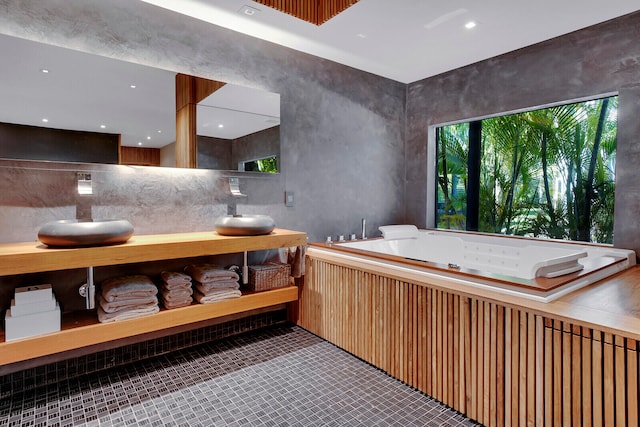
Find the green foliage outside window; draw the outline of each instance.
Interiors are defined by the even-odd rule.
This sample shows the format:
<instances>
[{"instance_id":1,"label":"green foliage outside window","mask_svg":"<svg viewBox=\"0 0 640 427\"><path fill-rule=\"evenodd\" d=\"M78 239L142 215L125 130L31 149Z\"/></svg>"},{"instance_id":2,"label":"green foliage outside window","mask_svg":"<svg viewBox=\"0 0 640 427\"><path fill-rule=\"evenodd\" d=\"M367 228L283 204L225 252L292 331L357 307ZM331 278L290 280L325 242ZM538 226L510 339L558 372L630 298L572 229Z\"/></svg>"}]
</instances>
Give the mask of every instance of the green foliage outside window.
<instances>
[{"instance_id":1,"label":"green foliage outside window","mask_svg":"<svg viewBox=\"0 0 640 427\"><path fill-rule=\"evenodd\" d=\"M478 226L478 231L511 235L609 243L613 242L613 220L617 118L617 96L597 100L565 105L482 120L481 132L480 184L477 190L467 188L468 181L469 123L450 125L437 128L437 187L436 216L437 228L466 229L467 192L478 191L480 196Z\"/></svg>"},{"instance_id":2,"label":"green foliage outside window","mask_svg":"<svg viewBox=\"0 0 640 427\"><path fill-rule=\"evenodd\" d=\"M247 171L259 172L270 173L278 173L277 160L276 155L271 157L249 161L244 163L244 170Z\"/></svg>"}]
</instances>

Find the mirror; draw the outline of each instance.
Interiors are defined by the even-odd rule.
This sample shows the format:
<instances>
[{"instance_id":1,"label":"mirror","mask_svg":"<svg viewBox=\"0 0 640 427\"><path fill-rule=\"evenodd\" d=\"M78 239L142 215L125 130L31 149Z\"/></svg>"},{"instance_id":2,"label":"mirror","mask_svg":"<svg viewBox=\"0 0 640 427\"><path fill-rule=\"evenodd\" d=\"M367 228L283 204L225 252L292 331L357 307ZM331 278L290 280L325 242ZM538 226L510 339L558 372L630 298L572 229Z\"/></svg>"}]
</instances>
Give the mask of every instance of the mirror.
<instances>
[{"instance_id":1,"label":"mirror","mask_svg":"<svg viewBox=\"0 0 640 427\"><path fill-rule=\"evenodd\" d=\"M68 161L164 166L175 166L176 116L176 73L4 35L0 35L0 50L7 59L0 70L0 157L14 159ZM280 96L274 93L222 83L222 88L197 105L198 167L240 171L248 163L275 157L276 168L280 155L279 123L280 119Z\"/></svg>"}]
</instances>

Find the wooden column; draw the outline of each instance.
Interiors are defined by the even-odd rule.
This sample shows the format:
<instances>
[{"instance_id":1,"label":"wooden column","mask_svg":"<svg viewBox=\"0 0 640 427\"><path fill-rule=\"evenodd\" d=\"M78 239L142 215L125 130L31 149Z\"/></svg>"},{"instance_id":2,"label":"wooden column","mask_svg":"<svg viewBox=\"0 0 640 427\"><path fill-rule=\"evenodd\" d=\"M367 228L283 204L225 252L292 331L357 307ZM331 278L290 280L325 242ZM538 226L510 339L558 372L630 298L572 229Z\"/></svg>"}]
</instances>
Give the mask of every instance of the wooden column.
<instances>
[{"instance_id":1,"label":"wooden column","mask_svg":"<svg viewBox=\"0 0 640 427\"><path fill-rule=\"evenodd\" d=\"M220 88L225 85L225 83L183 74L177 74L175 87L176 89L176 166L186 168L197 168L197 137L196 120L197 104Z\"/></svg>"}]
</instances>

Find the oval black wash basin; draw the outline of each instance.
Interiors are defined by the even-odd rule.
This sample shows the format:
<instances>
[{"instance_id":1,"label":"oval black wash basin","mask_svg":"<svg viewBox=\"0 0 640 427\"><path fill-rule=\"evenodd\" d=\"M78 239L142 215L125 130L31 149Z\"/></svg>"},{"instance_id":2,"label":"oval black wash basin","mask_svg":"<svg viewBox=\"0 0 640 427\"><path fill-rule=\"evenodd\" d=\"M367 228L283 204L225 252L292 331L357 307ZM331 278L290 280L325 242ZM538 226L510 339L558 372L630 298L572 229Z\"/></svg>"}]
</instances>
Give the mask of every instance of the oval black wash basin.
<instances>
[{"instance_id":1,"label":"oval black wash basin","mask_svg":"<svg viewBox=\"0 0 640 427\"><path fill-rule=\"evenodd\" d=\"M106 219L106 220L87 221L69 220L52 221L42 226L38 233L38 239L43 243L49 246L56 247L73 247L92 246L111 245L125 242L132 236L134 231L133 227L129 221L125 220Z\"/></svg>"},{"instance_id":2,"label":"oval black wash basin","mask_svg":"<svg viewBox=\"0 0 640 427\"><path fill-rule=\"evenodd\" d=\"M270 216L264 215L227 215L218 218L214 224L215 231L219 234L233 236L245 236L269 234L275 227L275 222Z\"/></svg>"}]
</instances>

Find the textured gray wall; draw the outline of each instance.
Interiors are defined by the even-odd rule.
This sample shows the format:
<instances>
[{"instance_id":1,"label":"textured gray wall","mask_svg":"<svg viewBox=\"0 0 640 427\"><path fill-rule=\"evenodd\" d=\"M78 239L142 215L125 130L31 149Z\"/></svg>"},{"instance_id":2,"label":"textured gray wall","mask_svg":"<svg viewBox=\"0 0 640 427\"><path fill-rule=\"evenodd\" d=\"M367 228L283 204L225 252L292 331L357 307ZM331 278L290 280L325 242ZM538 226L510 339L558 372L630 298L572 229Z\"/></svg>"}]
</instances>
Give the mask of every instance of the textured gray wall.
<instances>
[{"instance_id":1,"label":"textured gray wall","mask_svg":"<svg viewBox=\"0 0 640 427\"><path fill-rule=\"evenodd\" d=\"M179 15L144 3L127 0L92 1L80 0L0 0L0 29L2 33L165 69L279 93L281 98L282 173L277 176L241 179L241 189L249 196L239 203L238 213L264 213L272 215L279 227L306 231L313 242L331 235L359 232L360 218L367 217L371 236L379 225L401 221L404 217L404 142L406 85L366 73ZM153 169L125 169L115 168L108 171L108 201L101 200L103 192L96 199L99 206L109 205L106 215L131 219L139 234L210 229L214 216L227 211L221 195L209 186L219 186L219 173L215 171L167 172ZM0 241L31 241L40 223L73 215L72 200L60 201L73 193L73 174L68 172L53 189L47 182L58 172L0 168L0 216ZM284 190L296 193L295 207L284 206ZM8 185L14 188L18 201L4 197ZM45 185L27 185L34 181Z\"/></svg>"},{"instance_id":2,"label":"textured gray wall","mask_svg":"<svg viewBox=\"0 0 640 427\"><path fill-rule=\"evenodd\" d=\"M427 209L433 209L433 202L427 199L427 139L430 126L458 120L476 118L503 112L614 92L619 92L619 102L614 246L634 249L640 254L640 172L638 168L640 158L640 11L630 15L475 64L410 84L407 97L406 189L407 196L407 222L425 226Z\"/></svg>"}]
</instances>

